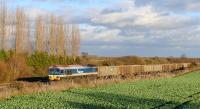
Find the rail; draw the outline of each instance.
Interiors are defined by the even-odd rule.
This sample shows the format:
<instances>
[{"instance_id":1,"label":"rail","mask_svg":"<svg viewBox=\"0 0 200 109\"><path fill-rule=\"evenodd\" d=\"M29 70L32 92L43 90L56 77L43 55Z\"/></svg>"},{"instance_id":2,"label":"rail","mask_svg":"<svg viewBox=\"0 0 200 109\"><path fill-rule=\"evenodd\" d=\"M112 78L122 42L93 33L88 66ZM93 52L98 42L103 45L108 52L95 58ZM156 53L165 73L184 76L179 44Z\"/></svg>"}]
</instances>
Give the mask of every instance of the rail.
<instances>
[{"instance_id":1,"label":"rail","mask_svg":"<svg viewBox=\"0 0 200 109\"><path fill-rule=\"evenodd\" d=\"M0 84L0 89L5 88L13 83L2 83L4 84Z\"/></svg>"}]
</instances>

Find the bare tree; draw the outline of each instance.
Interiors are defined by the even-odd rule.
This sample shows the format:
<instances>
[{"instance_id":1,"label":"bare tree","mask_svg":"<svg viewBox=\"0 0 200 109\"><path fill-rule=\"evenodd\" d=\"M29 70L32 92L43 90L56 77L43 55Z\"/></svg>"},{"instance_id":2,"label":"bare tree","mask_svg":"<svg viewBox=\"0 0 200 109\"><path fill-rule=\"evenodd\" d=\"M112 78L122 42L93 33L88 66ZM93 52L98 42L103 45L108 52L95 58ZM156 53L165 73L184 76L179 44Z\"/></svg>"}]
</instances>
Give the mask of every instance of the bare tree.
<instances>
[{"instance_id":1,"label":"bare tree","mask_svg":"<svg viewBox=\"0 0 200 109\"><path fill-rule=\"evenodd\" d=\"M44 27L45 29L44 24L44 23L41 16L37 16L39 17L36 19L36 26L35 24L36 30L35 28L36 41L35 45L36 47L36 51L40 52L44 52L45 50L45 43L44 42L45 38L44 40L45 34Z\"/></svg>"},{"instance_id":2,"label":"bare tree","mask_svg":"<svg viewBox=\"0 0 200 109\"><path fill-rule=\"evenodd\" d=\"M50 47L49 46L49 34L50 36L49 31L49 17L47 16L45 17L44 18L44 51L47 52L48 52Z\"/></svg>"},{"instance_id":3,"label":"bare tree","mask_svg":"<svg viewBox=\"0 0 200 109\"><path fill-rule=\"evenodd\" d=\"M81 38L79 25L77 25L76 32L76 56L79 56L80 50L80 45L81 41L80 43Z\"/></svg>"},{"instance_id":4,"label":"bare tree","mask_svg":"<svg viewBox=\"0 0 200 109\"><path fill-rule=\"evenodd\" d=\"M58 44L57 42L58 48L58 54L59 56L63 56L64 54L65 40L64 41L65 35L65 30L64 23L62 17L60 17L59 20L57 28L59 29L57 29L58 33Z\"/></svg>"},{"instance_id":5,"label":"bare tree","mask_svg":"<svg viewBox=\"0 0 200 109\"><path fill-rule=\"evenodd\" d=\"M9 11L5 3L5 0L2 0L0 6L0 49L4 50L8 49L8 44L11 44L10 45L14 42L16 42L12 45L15 50L17 54L26 53L28 52L29 54L33 52L33 47L31 38L34 30L35 34L35 50L41 52L43 52L48 51L50 55L57 55L61 56L66 55L71 55L75 58L79 55L80 43L80 34L78 25L72 25L69 29L69 25L65 25L62 17L59 17L57 22L57 17L56 17L52 14L51 16L45 17L38 16L35 20L35 24L33 29L32 27L32 23L28 17L26 16L24 10L18 6L14 12L15 14ZM9 38L6 36L13 36L14 41L11 40L12 43L11 43L5 44L9 41L10 37ZM10 16L15 16L10 18L9 19ZM11 15L9 14L12 13Z\"/></svg>"},{"instance_id":6,"label":"bare tree","mask_svg":"<svg viewBox=\"0 0 200 109\"><path fill-rule=\"evenodd\" d=\"M76 25L72 25L72 29L71 32L72 30L71 39L71 45L72 49L71 47L72 51L71 52L74 59L79 55L80 43L80 34L79 27Z\"/></svg>"},{"instance_id":7,"label":"bare tree","mask_svg":"<svg viewBox=\"0 0 200 109\"><path fill-rule=\"evenodd\" d=\"M64 28L65 33L64 40L64 44L65 42L64 47L64 54L65 56L69 56L71 51L71 47L70 40L71 32L69 32L70 30L69 29L69 25L65 25Z\"/></svg>"},{"instance_id":8,"label":"bare tree","mask_svg":"<svg viewBox=\"0 0 200 109\"><path fill-rule=\"evenodd\" d=\"M7 44L6 46L7 42L6 44L7 40L7 17L8 11L7 6L5 2L6 1L1 1L0 8L0 28L1 42L1 49L6 50L7 48Z\"/></svg>"},{"instance_id":9,"label":"bare tree","mask_svg":"<svg viewBox=\"0 0 200 109\"><path fill-rule=\"evenodd\" d=\"M56 19L54 15L51 15L50 24L50 31L49 29L50 33L49 45L50 47L50 55L56 55L56 30L55 32L56 28Z\"/></svg>"},{"instance_id":10,"label":"bare tree","mask_svg":"<svg viewBox=\"0 0 200 109\"><path fill-rule=\"evenodd\" d=\"M27 38L26 46L26 50L29 55L33 53L33 48L31 36L31 23L28 19L26 26L27 30L26 34Z\"/></svg>"},{"instance_id":11,"label":"bare tree","mask_svg":"<svg viewBox=\"0 0 200 109\"><path fill-rule=\"evenodd\" d=\"M16 11L16 23L15 28L16 26L15 31L15 49L17 54L22 53L26 52L24 50L24 44L25 40L24 42L25 32L25 19L26 21L25 16L25 14L23 9L18 7Z\"/></svg>"}]
</instances>

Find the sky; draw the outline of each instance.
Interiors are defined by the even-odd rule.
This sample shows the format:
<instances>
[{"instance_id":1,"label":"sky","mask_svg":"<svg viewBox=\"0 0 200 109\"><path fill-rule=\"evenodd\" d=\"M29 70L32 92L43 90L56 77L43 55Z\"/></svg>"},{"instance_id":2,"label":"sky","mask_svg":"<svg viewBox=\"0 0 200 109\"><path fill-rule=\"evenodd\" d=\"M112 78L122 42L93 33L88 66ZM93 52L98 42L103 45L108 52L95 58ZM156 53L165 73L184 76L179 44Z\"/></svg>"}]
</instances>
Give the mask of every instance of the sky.
<instances>
[{"instance_id":1,"label":"sky","mask_svg":"<svg viewBox=\"0 0 200 109\"><path fill-rule=\"evenodd\" d=\"M12 7L21 6L25 9L28 15L33 18L39 15L44 15L50 13L54 13L59 16L63 16L67 23L78 23L80 27L81 37L81 52L86 52L92 55L109 56L128 56L132 55L143 56L180 56L184 54L189 57L200 57L200 0L7 0Z\"/></svg>"}]
</instances>

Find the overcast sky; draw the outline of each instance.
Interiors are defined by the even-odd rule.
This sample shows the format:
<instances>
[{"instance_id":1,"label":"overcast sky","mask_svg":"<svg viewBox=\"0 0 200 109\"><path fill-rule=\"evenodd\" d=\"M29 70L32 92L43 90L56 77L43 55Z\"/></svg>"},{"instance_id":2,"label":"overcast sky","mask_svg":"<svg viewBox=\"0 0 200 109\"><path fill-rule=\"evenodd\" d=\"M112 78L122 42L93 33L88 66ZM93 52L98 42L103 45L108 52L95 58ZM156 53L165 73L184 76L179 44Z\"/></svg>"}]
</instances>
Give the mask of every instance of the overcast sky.
<instances>
[{"instance_id":1,"label":"overcast sky","mask_svg":"<svg viewBox=\"0 0 200 109\"><path fill-rule=\"evenodd\" d=\"M193 56L197 57L200 56L200 0L10 0L9 5L15 6L19 5L24 7L28 15L33 18L38 15L41 15L49 13L54 13L60 16L64 16L65 20L69 22L75 22L80 24L81 32L81 52L87 52L90 54L108 56L125 56L129 55L148 56L180 56L181 54L185 54L192 57Z\"/></svg>"}]
</instances>

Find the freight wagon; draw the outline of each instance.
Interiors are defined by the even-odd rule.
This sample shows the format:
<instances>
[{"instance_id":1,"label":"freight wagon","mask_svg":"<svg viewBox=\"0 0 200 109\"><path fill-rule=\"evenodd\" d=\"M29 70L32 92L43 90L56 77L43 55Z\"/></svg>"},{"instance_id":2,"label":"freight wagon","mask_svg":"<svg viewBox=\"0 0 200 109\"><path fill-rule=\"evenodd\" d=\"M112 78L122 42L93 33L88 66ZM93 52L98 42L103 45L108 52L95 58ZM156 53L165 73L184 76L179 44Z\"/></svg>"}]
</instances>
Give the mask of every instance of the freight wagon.
<instances>
[{"instance_id":1,"label":"freight wagon","mask_svg":"<svg viewBox=\"0 0 200 109\"><path fill-rule=\"evenodd\" d=\"M76 65L69 65L65 66L61 65L56 65L49 67L48 76L49 76L49 80L60 80L61 78L68 77L80 76L89 75L94 75L98 77L102 77L119 76L128 76L132 74L144 73L163 72L171 72L179 70L182 70L188 67L189 67L190 63L178 63L176 64L169 64L151 65L130 65L112 66L103 66L95 67Z\"/></svg>"}]
</instances>

